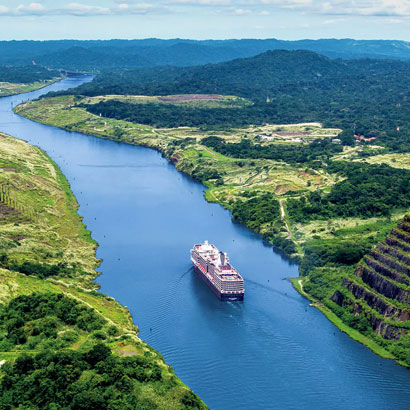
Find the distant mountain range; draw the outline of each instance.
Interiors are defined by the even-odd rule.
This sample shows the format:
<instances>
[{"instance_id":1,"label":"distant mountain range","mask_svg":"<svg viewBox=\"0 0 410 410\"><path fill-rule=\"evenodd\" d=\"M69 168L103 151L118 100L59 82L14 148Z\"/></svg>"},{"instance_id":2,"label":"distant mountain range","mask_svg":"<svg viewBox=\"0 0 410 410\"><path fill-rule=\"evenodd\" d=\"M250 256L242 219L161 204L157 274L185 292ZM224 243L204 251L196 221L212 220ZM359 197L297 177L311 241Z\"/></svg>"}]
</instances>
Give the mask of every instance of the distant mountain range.
<instances>
[{"instance_id":1,"label":"distant mountain range","mask_svg":"<svg viewBox=\"0 0 410 410\"><path fill-rule=\"evenodd\" d=\"M190 66L228 61L233 59L251 57L269 50L309 50L333 58L352 59L365 58L410 60L410 42L394 40L378 40L330 39L287 41L274 39L210 40L201 41L180 39L163 40L159 39L145 39L143 40L93 40L89 41L71 40L47 41L7 41L0 42L0 65L12 65L19 64L24 65L32 62L54 68L60 68L89 71L96 71L107 68L128 67L148 67L164 65Z\"/></svg>"},{"instance_id":2,"label":"distant mountain range","mask_svg":"<svg viewBox=\"0 0 410 410\"><path fill-rule=\"evenodd\" d=\"M380 94L381 85L390 86L385 91L392 89L407 93L407 82L410 78L410 61L366 59L362 60L337 60L306 50L289 51L285 50L271 50L252 57L235 59L226 62L189 67L162 66L146 68L122 69L107 71L97 76L93 82L85 84L75 90L76 93L87 95L128 94L143 95L196 94L194 93L237 95L255 101L285 95L298 99L301 95L305 98L313 93L315 96L326 94L330 96L337 90L339 95L351 96L360 93L368 100Z\"/></svg>"}]
</instances>

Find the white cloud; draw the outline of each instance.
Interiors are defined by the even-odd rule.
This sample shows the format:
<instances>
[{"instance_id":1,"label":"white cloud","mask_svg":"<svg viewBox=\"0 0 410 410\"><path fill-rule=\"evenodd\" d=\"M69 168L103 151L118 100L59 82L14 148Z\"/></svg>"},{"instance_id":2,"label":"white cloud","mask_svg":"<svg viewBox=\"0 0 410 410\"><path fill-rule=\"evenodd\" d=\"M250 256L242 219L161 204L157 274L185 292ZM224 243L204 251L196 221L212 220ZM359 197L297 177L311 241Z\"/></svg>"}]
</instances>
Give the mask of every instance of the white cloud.
<instances>
[{"instance_id":1,"label":"white cloud","mask_svg":"<svg viewBox=\"0 0 410 410\"><path fill-rule=\"evenodd\" d=\"M65 14L65 13L74 15L78 16L97 15L105 15L110 14L110 9L108 8L98 6L94 6L78 3L70 3L60 9L50 10L52 14L54 10L55 14Z\"/></svg>"},{"instance_id":2,"label":"white cloud","mask_svg":"<svg viewBox=\"0 0 410 410\"><path fill-rule=\"evenodd\" d=\"M46 11L43 5L39 3L34 3L34 2L27 5L21 4L17 6L14 8L7 7L2 5L0 5L0 15L6 15L10 16L14 15L18 16L19 15L35 15L42 14Z\"/></svg>"},{"instance_id":3,"label":"white cloud","mask_svg":"<svg viewBox=\"0 0 410 410\"><path fill-rule=\"evenodd\" d=\"M276 0L259 0L261 4L271 4L280 7L299 9L315 13L329 15L348 15L371 16L406 16L410 15L410 0L330 0L322 2L315 0L288 0L284 1Z\"/></svg>"},{"instance_id":4,"label":"white cloud","mask_svg":"<svg viewBox=\"0 0 410 410\"><path fill-rule=\"evenodd\" d=\"M232 0L165 0L164 3L169 4L175 4L201 6L201 5L206 6L228 6L232 4Z\"/></svg>"},{"instance_id":5,"label":"white cloud","mask_svg":"<svg viewBox=\"0 0 410 410\"><path fill-rule=\"evenodd\" d=\"M282 9L325 16L329 16L328 20L332 20L332 16L382 16L394 18L410 17L410 0L275 0L145 0L105 0L101 0L100 5L93 5L87 4L87 0L74 2L68 1L60 7L52 6L53 1L40 0L40 2L25 3L13 7L0 6L0 15L19 16L63 15L82 16L93 16L139 14L180 12L192 13L206 7L214 13L223 13L240 16L252 14L262 16L266 16ZM47 8L44 4L50 4Z\"/></svg>"},{"instance_id":6,"label":"white cloud","mask_svg":"<svg viewBox=\"0 0 410 410\"><path fill-rule=\"evenodd\" d=\"M12 9L8 9L8 14L13 13L11 14L29 15L33 15L40 14L44 13L45 9L43 5L39 3L31 3L28 5L18 5L14 10Z\"/></svg>"},{"instance_id":7,"label":"white cloud","mask_svg":"<svg viewBox=\"0 0 410 410\"><path fill-rule=\"evenodd\" d=\"M75 2L67 3L58 8L46 7L39 3L31 3L28 5L21 4L14 8L5 7L0 5L0 15L17 16L37 16L58 15L85 16L99 16L125 14L146 14L152 12L164 11L166 8L148 3L138 2L131 2L127 0L117 1L117 2L109 7L98 6Z\"/></svg>"},{"instance_id":8,"label":"white cloud","mask_svg":"<svg viewBox=\"0 0 410 410\"><path fill-rule=\"evenodd\" d=\"M269 8L276 9L288 9L324 15L348 15L371 16L410 16L410 0L327 0L323 1L317 0L238 0L234 3L244 7L251 7L255 8L260 7L265 9Z\"/></svg>"},{"instance_id":9,"label":"white cloud","mask_svg":"<svg viewBox=\"0 0 410 410\"><path fill-rule=\"evenodd\" d=\"M231 6L235 0L151 0L158 6L176 6L199 7L204 6L211 7L220 7ZM138 0L115 0L116 3L120 3L130 5L137 5L142 3Z\"/></svg>"},{"instance_id":10,"label":"white cloud","mask_svg":"<svg viewBox=\"0 0 410 410\"><path fill-rule=\"evenodd\" d=\"M44 11L44 8L42 4L38 3L31 3L27 6L21 5L17 6L16 10L19 12L40 12Z\"/></svg>"},{"instance_id":11,"label":"white cloud","mask_svg":"<svg viewBox=\"0 0 410 410\"><path fill-rule=\"evenodd\" d=\"M321 15L348 15L371 16L410 16L410 0L327 0L323 1L319 0L151 0L157 3L165 3L171 5L182 5L195 7L206 6L214 6L216 11L221 11L217 9L229 8L239 10L249 10L264 15L261 13L271 10L287 9ZM127 0L127 2L135 2L138 0Z\"/></svg>"},{"instance_id":12,"label":"white cloud","mask_svg":"<svg viewBox=\"0 0 410 410\"><path fill-rule=\"evenodd\" d=\"M401 16L410 15L410 0L372 0L374 1L362 0L357 1L351 0L339 0L335 1L327 1L320 4L315 10L323 14L344 15L377 16Z\"/></svg>"},{"instance_id":13,"label":"white cloud","mask_svg":"<svg viewBox=\"0 0 410 410\"><path fill-rule=\"evenodd\" d=\"M345 21L347 19L343 18L337 18L333 19L328 19L323 21L322 24L325 25L330 25L339 24Z\"/></svg>"},{"instance_id":14,"label":"white cloud","mask_svg":"<svg viewBox=\"0 0 410 410\"><path fill-rule=\"evenodd\" d=\"M0 15L6 15L10 13L10 9L8 7L1 5L0 6Z\"/></svg>"},{"instance_id":15,"label":"white cloud","mask_svg":"<svg viewBox=\"0 0 410 410\"><path fill-rule=\"evenodd\" d=\"M251 10L247 9L234 9L233 11L235 15L244 15L251 14L252 12Z\"/></svg>"},{"instance_id":16,"label":"white cloud","mask_svg":"<svg viewBox=\"0 0 410 410\"><path fill-rule=\"evenodd\" d=\"M133 4L121 2L118 6L111 7L110 12L113 14L146 14L154 12L165 11L166 9L162 7L155 6L149 3L141 3Z\"/></svg>"},{"instance_id":17,"label":"white cloud","mask_svg":"<svg viewBox=\"0 0 410 410\"><path fill-rule=\"evenodd\" d=\"M272 5L284 7L288 6L307 5L312 4L314 0L260 0L259 3L261 4L268 5Z\"/></svg>"}]
</instances>

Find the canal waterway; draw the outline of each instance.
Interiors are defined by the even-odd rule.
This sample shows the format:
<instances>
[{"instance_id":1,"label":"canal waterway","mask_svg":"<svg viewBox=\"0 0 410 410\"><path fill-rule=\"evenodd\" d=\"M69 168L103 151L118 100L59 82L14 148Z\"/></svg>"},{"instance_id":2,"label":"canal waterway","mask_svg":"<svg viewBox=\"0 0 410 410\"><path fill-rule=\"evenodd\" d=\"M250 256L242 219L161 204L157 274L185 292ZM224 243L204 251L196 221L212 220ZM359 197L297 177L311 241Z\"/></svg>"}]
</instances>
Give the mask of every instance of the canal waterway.
<instances>
[{"instance_id":1,"label":"canal waterway","mask_svg":"<svg viewBox=\"0 0 410 410\"><path fill-rule=\"evenodd\" d=\"M230 213L219 205L206 203L203 196L204 187L180 173L154 150L114 142L38 124L13 114L12 106L50 91L71 88L91 78L67 78L40 91L0 99L0 130L44 149L59 166L68 179L80 205L79 212L99 244L98 255L103 261L97 281L104 292L128 307L140 329L140 337L161 353L183 381L188 385L214 410L259 410L263 409L300 410L355 410L364 409L387 410L408 410L410 406L410 372L388 360L382 359L338 330L317 310L295 291L285 278L298 276L298 267L285 259L264 243L259 236L231 221ZM189 255L191 246L206 239L230 255L231 261L244 277L246 286L245 303L221 303L192 270Z\"/></svg>"}]
</instances>

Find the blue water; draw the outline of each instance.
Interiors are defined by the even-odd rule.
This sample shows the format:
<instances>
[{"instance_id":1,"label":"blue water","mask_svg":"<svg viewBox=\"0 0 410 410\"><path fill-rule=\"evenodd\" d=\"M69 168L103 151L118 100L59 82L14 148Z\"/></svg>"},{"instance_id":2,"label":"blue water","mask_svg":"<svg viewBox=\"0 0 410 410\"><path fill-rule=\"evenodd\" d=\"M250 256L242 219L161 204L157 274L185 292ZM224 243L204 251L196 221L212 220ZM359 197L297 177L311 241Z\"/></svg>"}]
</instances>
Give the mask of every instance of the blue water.
<instances>
[{"instance_id":1,"label":"blue water","mask_svg":"<svg viewBox=\"0 0 410 410\"><path fill-rule=\"evenodd\" d=\"M77 86L88 78L68 79L36 92L0 99L0 130L41 147L57 162L68 179L80 204L79 212L99 245L98 256L104 260L99 270L103 273L97 280L103 291L128 306L141 332L141 338L157 349L174 368L178 376L197 393L214 410L301 409L311 410L410 409L410 372L389 361L380 358L336 329L326 318L294 290L285 278L298 275L298 269L263 243L260 237L241 226L232 223L229 212L218 205L207 203L203 197L204 187L178 172L157 152L146 148L130 146L41 125L16 116L11 112L11 104L37 97L45 92ZM246 292L244 303L221 303L192 270L189 255L190 247L206 238L228 253L232 262L245 278Z\"/></svg>"}]
</instances>

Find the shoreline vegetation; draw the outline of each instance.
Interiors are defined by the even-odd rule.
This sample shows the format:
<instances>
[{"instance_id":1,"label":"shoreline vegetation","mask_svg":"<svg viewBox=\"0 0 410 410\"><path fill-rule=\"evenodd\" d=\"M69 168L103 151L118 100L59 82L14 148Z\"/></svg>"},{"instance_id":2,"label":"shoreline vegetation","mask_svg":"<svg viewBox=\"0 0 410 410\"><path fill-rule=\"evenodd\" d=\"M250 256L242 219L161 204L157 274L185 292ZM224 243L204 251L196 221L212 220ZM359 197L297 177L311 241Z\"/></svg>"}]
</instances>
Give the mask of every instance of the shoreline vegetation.
<instances>
[{"instance_id":1,"label":"shoreline vegetation","mask_svg":"<svg viewBox=\"0 0 410 410\"><path fill-rule=\"evenodd\" d=\"M64 77L60 71L38 66L32 63L31 65L21 66L0 66L0 97L4 97L38 90L63 79Z\"/></svg>"},{"instance_id":2,"label":"shoreline vegetation","mask_svg":"<svg viewBox=\"0 0 410 410\"><path fill-rule=\"evenodd\" d=\"M386 359L395 360L394 355L386 350L371 339L365 336L358 331L348 326L333 312L328 308L321 303L320 301L304 291L303 286L303 279L295 278L289 278L289 280L296 291L306 298L312 302L311 306L315 307L323 313L329 321L333 323L339 330L346 334L354 340L360 343L365 346L371 350L379 356Z\"/></svg>"},{"instance_id":3,"label":"shoreline vegetation","mask_svg":"<svg viewBox=\"0 0 410 410\"><path fill-rule=\"evenodd\" d=\"M127 409L206 409L205 404L177 378L171 366L167 365L161 355L138 337L138 331L128 310L114 299L97 291L98 285L92 281L99 275L95 270L100 262L96 257L97 245L77 212L78 204L67 180L58 167L41 149L4 134L0 134L0 372L0 389L1 403L4 408L57 409L90 409L94 408Z\"/></svg>"},{"instance_id":4,"label":"shoreline vegetation","mask_svg":"<svg viewBox=\"0 0 410 410\"><path fill-rule=\"evenodd\" d=\"M220 204L231 211L233 219L247 226L300 264L301 277L291 281L298 292L312 301L338 328L382 357L393 359L403 366L410 367L409 336L410 321L384 316L378 306L395 306L400 312L408 310L407 305L375 292L358 274L355 267L377 244L381 242L406 214L410 206L406 203L400 206L399 197L391 209L381 207L362 215L360 200L352 190L354 186L361 190L387 189L392 183L392 178L408 178L404 164L407 153L385 154L383 148L374 143L341 145L339 140L345 136L340 129L324 128L318 123L284 124L268 124L238 128L206 130L194 127L159 128L121 119L111 118L93 107L115 106L114 101L131 105L145 105L145 109L158 105L173 105L171 115L189 107L202 110L229 106L242 107L252 104L248 100L231 96L195 95L155 97L110 95L93 97L65 95L43 98L23 104L15 108L16 113L37 122L120 142L153 148L159 151L180 170L206 186L205 199ZM355 296L357 289L352 284L360 285L363 294L369 293L377 299L379 305L364 305ZM376 200L368 199L367 209L371 209ZM326 202L326 198L333 195L335 203ZM352 205L343 200L350 195ZM379 180L386 184L386 188L378 186ZM399 284L404 290L409 285Z\"/></svg>"},{"instance_id":5,"label":"shoreline vegetation","mask_svg":"<svg viewBox=\"0 0 410 410\"><path fill-rule=\"evenodd\" d=\"M49 80L40 81L36 81L31 83L20 83L0 82L0 97L6 97L39 90L55 83L62 80L65 77L56 77Z\"/></svg>"}]
</instances>

